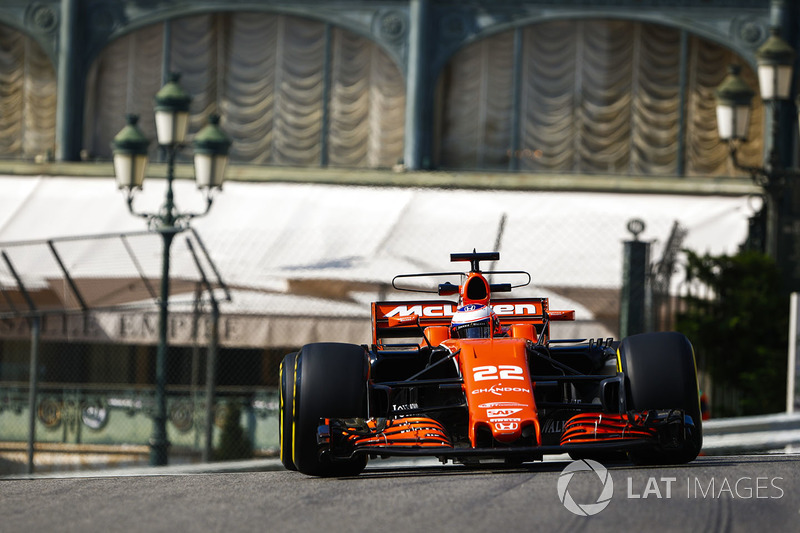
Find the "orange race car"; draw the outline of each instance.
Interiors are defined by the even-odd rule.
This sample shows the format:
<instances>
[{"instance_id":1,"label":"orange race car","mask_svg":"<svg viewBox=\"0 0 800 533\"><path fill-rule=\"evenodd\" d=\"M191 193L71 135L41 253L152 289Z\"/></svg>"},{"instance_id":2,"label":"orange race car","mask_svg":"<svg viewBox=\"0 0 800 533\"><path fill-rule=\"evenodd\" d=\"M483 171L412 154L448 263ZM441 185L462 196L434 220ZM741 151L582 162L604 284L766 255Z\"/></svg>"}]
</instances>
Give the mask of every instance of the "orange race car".
<instances>
[{"instance_id":1,"label":"orange race car","mask_svg":"<svg viewBox=\"0 0 800 533\"><path fill-rule=\"evenodd\" d=\"M676 332L644 333L621 340L551 340L550 322L574 319L574 311L549 310L547 298L500 298L495 295L529 284L531 275L523 271L480 271L480 261L498 261L499 252L451 254L451 261L471 263L469 272L397 275L393 280L394 289L436 293L440 296L458 296L457 301L434 299L372 303L372 344L313 343L285 356L280 368L280 455L285 468L316 476L344 476L360 474L370 458L397 456L430 456L467 464L502 461L511 465L542 459L543 455L568 453L574 458L627 457L637 464L672 464L693 461L702 447L701 417L693 347L685 336ZM428 289L419 283L431 279L454 279ZM512 283L493 283L498 279L511 279Z\"/></svg>"}]
</instances>

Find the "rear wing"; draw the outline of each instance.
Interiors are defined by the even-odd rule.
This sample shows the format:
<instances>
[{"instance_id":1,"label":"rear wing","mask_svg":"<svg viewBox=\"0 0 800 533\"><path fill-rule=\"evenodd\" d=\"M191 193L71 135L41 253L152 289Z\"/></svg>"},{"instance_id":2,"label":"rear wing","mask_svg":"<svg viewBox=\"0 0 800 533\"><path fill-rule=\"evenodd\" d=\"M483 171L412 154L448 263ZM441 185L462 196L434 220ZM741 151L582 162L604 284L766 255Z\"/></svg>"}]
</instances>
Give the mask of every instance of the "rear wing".
<instances>
[{"instance_id":1,"label":"rear wing","mask_svg":"<svg viewBox=\"0 0 800 533\"><path fill-rule=\"evenodd\" d=\"M449 300L419 300L417 301L388 301L372 303L371 308L373 344L379 344L381 339L421 337L420 327L439 326L449 326L453 315L457 308L457 303ZM575 319L575 311L549 311L548 298L521 298L517 299L501 299L493 300L491 306L504 326L515 324L533 324L538 336L549 337L549 325L544 318L549 318L549 321L570 321ZM411 317L419 317L419 325ZM398 320L405 317L409 320Z\"/></svg>"}]
</instances>

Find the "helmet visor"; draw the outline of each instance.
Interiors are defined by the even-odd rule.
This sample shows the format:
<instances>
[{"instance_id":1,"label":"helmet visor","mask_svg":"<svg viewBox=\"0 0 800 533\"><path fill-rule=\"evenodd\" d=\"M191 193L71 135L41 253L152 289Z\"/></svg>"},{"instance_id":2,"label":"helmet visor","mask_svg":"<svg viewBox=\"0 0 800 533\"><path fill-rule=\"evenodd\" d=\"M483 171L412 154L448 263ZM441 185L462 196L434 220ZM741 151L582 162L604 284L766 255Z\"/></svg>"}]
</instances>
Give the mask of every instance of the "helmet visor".
<instances>
[{"instance_id":1,"label":"helmet visor","mask_svg":"<svg viewBox=\"0 0 800 533\"><path fill-rule=\"evenodd\" d=\"M453 325L451 328L451 333L454 338L468 339L489 338L491 329L489 319L481 321L463 324Z\"/></svg>"}]
</instances>

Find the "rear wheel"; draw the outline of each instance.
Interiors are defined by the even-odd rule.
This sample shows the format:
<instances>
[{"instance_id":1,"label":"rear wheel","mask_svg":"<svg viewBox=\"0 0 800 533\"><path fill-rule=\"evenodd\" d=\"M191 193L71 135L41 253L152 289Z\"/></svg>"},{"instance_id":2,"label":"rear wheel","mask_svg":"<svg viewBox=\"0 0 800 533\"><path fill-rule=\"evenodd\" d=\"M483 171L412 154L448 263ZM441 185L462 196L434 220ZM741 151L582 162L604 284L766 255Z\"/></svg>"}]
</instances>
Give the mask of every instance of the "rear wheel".
<instances>
[{"instance_id":1,"label":"rear wheel","mask_svg":"<svg viewBox=\"0 0 800 533\"><path fill-rule=\"evenodd\" d=\"M297 470L292 457L293 428L294 424L294 398L295 366L297 355L297 351L286 355L280 365L280 415L279 427L280 459L285 468L289 470Z\"/></svg>"},{"instance_id":2,"label":"rear wheel","mask_svg":"<svg viewBox=\"0 0 800 533\"><path fill-rule=\"evenodd\" d=\"M293 461L297 469L304 474L319 476L340 476L357 475L366 467L367 456L359 456L353 459L341 461L332 461L325 457L320 457L317 439L317 431L321 418L365 418L367 413L366 401L367 391L368 362L366 351L358 345L334 343L317 343L304 346L297 356L294 386L293 439Z\"/></svg>"},{"instance_id":3,"label":"rear wheel","mask_svg":"<svg viewBox=\"0 0 800 533\"><path fill-rule=\"evenodd\" d=\"M688 425L684 440L678 448L656 448L628 453L635 464L676 464L690 462L696 458L702 448L702 425L694 353L690 342L684 335L674 332L659 332L636 335L623 339L618 350L619 363L625 376L627 408L634 411L679 409L692 418L693 427Z\"/></svg>"}]
</instances>

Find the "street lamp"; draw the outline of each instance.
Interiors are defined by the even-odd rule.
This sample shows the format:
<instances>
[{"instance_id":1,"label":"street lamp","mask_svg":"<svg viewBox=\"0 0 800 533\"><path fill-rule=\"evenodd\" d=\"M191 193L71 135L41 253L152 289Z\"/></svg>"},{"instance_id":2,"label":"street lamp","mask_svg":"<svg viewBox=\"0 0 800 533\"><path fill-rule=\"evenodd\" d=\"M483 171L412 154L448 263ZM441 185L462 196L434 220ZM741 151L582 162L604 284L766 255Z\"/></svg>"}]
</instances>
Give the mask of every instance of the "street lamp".
<instances>
[{"instance_id":1,"label":"street lamp","mask_svg":"<svg viewBox=\"0 0 800 533\"><path fill-rule=\"evenodd\" d=\"M158 143L165 151L167 158L167 186L164 206L156 213L139 213L134 210L133 203L135 191L142 188L147 162L147 153L150 142L138 127L138 116L128 115L127 124L114 139L112 144L114 169L118 187L126 192L128 209L132 214L147 219L149 227L158 231L162 237L163 249L159 307L158 345L156 363L156 411L154 416L153 433L150 439L150 464L156 466L167 465L167 451L169 444L166 431L166 368L168 345L167 329L170 276L170 248L175 235L189 224L191 219L208 213L212 204L214 192L222 187L231 142L220 128L218 115L211 115L207 126L197 133L194 142L195 177L198 188L202 190L206 199L205 210L201 213L179 213L174 202L173 188L175 156L183 148L188 127L189 109L191 98L179 85L180 75L174 72L168 82L155 96L155 118Z\"/></svg>"},{"instance_id":2,"label":"street lamp","mask_svg":"<svg viewBox=\"0 0 800 533\"><path fill-rule=\"evenodd\" d=\"M791 250L783 250L787 246L797 246L793 241L780 243L779 231L786 231L785 224L787 217L794 217L791 193L795 185L791 180L800 176L800 170L785 167L779 154L781 107L782 102L790 100L794 51L780 36L777 28L771 28L770 36L756 52L759 86L762 100L771 106L772 112L769 152L765 166L750 166L742 164L738 159L737 154L740 143L747 141L747 134L750 118L750 106L754 93L739 75L741 69L736 65L732 65L727 76L716 90L718 132L720 139L728 143L730 156L734 167L750 174L752 181L764 189L767 223L766 234L766 251L781 264L784 259L789 260L792 256ZM788 273L790 280L798 276L792 271Z\"/></svg>"}]
</instances>

